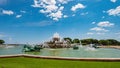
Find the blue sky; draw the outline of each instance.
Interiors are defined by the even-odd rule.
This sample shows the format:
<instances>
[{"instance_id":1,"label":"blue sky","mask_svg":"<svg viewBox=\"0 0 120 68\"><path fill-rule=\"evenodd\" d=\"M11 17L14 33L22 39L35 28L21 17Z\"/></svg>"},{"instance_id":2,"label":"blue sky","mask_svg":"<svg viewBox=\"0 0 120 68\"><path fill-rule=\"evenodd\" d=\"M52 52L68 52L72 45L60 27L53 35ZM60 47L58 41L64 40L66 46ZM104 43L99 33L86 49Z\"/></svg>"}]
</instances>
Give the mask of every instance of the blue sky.
<instances>
[{"instance_id":1,"label":"blue sky","mask_svg":"<svg viewBox=\"0 0 120 68\"><path fill-rule=\"evenodd\" d=\"M50 39L54 33L58 32L62 38L65 37L77 38L81 39L88 38L102 39L106 39L110 38L111 39L115 39L120 41L120 0L13 0L0 0L0 39L4 39L6 42L7 43L39 43Z\"/></svg>"}]
</instances>

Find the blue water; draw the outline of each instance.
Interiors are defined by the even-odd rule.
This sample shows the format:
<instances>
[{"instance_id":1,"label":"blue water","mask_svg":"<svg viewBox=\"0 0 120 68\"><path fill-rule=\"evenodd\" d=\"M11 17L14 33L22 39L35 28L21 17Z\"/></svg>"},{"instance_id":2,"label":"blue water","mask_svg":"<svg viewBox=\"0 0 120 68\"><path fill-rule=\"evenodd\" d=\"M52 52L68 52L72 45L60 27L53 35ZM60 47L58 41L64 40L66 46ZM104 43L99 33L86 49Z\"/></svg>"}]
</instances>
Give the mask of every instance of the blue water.
<instances>
[{"instance_id":1,"label":"blue water","mask_svg":"<svg viewBox=\"0 0 120 68\"><path fill-rule=\"evenodd\" d=\"M67 48L55 49L45 48L40 50L42 51L38 52L22 52L22 50L23 46L16 46L8 48L5 47L1 47L0 50L0 55L4 55L19 54L31 54L45 56L53 56L66 57L70 57L85 58L120 58L120 50L119 49L107 48L103 48L93 49L85 47L81 47L77 50L73 50L72 48Z\"/></svg>"}]
</instances>

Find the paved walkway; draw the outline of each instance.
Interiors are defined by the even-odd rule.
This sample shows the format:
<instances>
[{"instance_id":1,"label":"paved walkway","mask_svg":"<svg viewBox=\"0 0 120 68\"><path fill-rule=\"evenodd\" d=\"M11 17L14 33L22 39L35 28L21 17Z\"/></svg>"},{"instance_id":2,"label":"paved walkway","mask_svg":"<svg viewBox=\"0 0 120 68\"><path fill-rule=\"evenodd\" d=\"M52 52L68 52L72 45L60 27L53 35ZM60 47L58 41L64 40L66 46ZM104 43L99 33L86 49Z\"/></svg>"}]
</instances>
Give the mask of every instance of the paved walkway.
<instances>
[{"instance_id":1,"label":"paved walkway","mask_svg":"<svg viewBox=\"0 0 120 68\"><path fill-rule=\"evenodd\" d=\"M97 47L104 48L111 48L120 49L120 46L99 46Z\"/></svg>"}]
</instances>

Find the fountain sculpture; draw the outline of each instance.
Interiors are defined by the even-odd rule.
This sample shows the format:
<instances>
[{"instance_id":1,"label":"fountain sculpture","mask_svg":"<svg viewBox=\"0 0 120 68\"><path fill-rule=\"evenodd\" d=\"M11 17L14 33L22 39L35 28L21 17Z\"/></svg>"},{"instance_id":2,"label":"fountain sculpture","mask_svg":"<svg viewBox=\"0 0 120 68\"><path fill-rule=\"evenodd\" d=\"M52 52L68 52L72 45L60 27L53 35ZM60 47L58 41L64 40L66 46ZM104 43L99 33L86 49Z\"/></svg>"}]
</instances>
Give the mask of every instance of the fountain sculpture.
<instances>
[{"instance_id":1,"label":"fountain sculpture","mask_svg":"<svg viewBox=\"0 0 120 68\"><path fill-rule=\"evenodd\" d=\"M65 40L61 40L60 35L56 32L55 34L54 32L54 36L53 34L52 40L46 42L43 44L47 44L44 46L48 46L50 48L69 48L71 44L70 44L66 41Z\"/></svg>"}]
</instances>

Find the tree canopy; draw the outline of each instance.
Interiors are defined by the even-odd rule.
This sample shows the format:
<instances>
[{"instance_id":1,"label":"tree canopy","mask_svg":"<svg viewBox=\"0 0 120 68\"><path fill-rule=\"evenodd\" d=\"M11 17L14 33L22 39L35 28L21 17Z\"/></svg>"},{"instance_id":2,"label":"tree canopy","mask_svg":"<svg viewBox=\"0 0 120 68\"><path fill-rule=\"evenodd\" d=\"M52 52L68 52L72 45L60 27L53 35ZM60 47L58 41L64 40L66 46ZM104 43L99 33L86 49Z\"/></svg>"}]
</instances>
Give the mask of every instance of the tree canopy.
<instances>
[{"instance_id":1,"label":"tree canopy","mask_svg":"<svg viewBox=\"0 0 120 68\"><path fill-rule=\"evenodd\" d=\"M68 37L62 39L65 39L63 40L70 42L68 43L72 43L72 39Z\"/></svg>"},{"instance_id":2,"label":"tree canopy","mask_svg":"<svg viewBox=\"0 0 120 68\"><path fill-rule=\"evenodd\" d=\"M64 38L64 40L69 41L71 43L80 43L81 40L81 42L83 45L91 44L95 44L106 45L120 45L120 41L118 41L114 39L105 39L99 40L90 38L86 39L83 39L79 40L79 39L76 38L72 40L70 37L66 37L68 38Z\"/></svg>"},{"instance_id":3,"label":"tree canopy","mask_svg":"<svg viewBox=\"0 0 120 68\"><path fill-rule=\"evenodd\" d=\"M78 39L73 39L73 43L80 43L80 40Z\"/></svg>"},{"instance_id":4,"label":"tree canopy","mask_svg":"<svg viewBox=\"0 0 120 68\"><path fill-rule=\"evenodd\" d=\"M0 44L6 43L5 42L5 41L0 39Z\"/></svg>"}]
</instances>

